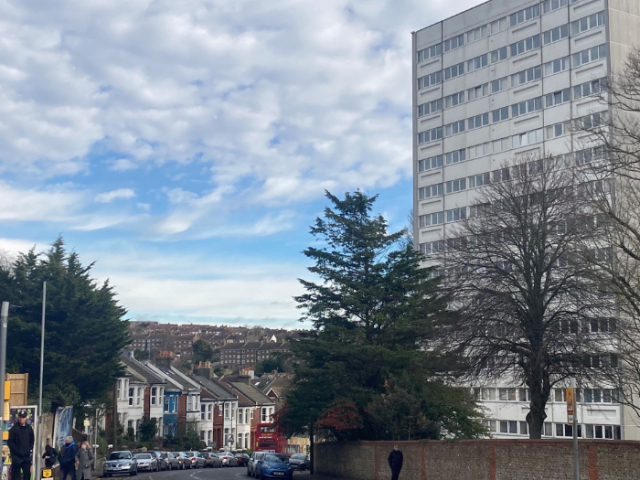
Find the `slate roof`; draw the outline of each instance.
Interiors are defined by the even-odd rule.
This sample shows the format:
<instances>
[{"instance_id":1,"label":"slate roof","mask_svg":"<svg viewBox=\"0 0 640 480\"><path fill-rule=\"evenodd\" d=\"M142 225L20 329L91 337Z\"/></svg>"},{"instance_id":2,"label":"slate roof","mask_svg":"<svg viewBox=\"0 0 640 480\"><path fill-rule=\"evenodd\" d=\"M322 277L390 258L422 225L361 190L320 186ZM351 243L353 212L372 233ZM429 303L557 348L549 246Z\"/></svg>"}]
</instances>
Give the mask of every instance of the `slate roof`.
<instances>
[{"instance_id":1,"label":"slate roof","mask_svg":"<svg viewBox=\"0 0 640 480\"><path fill-rule=\"evenodd\" d=\"M216 398L221 401L236 400L236 396L230 391L222 385L214 381L198 375L194 375L193 379L209 392Z\"/></svg>"},{"instance_id":2,"label":"slate roof","mask_svg":"<svg viewBox=\"0 0 640 480\"><path fill-rule=\"evenodd\" d=\"M270 405L274 404L274 400L266 395L256 388L251 385L241 382L231 382L227 382L231 385L250 400L252 401L257 405Z\"/></svg>"},{"instance_id":3,"label":"slate roof","mask_svg":"<svg viewBox=\"0 0 640 480\"><path fill-rule=\"evenodd\" d=\"M156 374L142 363L130 356L129 352L126 351L121 354L121 360L122 362L130 373L139 380L144 381L150 384L164 384L165 380Z\"/></svg>"}]
</instances>

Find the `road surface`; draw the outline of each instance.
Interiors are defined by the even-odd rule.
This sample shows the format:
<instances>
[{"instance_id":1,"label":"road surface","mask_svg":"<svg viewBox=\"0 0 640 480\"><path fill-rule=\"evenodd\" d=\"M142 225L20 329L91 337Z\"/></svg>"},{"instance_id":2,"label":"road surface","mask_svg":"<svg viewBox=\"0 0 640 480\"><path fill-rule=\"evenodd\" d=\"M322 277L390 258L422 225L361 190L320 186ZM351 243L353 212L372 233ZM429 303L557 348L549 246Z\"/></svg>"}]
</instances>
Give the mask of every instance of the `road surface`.
<instances>
[{"instance_id":1,"label":"road surface","mask_svg":"<svg viewBox=\"0 0 640 480\"><path fill-rule=\"evenodd\" d=\"M109 478L109 480L116 480L120 479L127 480L238 480L242 479L249 480L253 478L246 475L247 470L246 467L226 467L222 468L191 469L183 470L178 470L155 472L139 472L137 476L132 477L126 476L114 476ZM311 480L315 477L311 477L308 472L298 472L294 471L294 480ZM100 477L100 480L107 480L106 478Z\"/></svg>"}]
</instances>

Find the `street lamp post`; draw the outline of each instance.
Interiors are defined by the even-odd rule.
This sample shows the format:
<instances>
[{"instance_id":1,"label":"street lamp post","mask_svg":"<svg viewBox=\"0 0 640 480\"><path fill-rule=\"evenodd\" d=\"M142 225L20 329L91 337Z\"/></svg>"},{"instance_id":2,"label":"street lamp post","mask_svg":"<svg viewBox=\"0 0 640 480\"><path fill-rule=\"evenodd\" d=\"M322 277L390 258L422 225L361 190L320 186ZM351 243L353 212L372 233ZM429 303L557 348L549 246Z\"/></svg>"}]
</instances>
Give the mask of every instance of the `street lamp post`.
<instances>
[{"instance_id":1,"label":"street lamp post","mask_svg":"<svg viewBox=\"0 0 640 480\"><path fill-rule=\"evenodd\" d=\"M0 309L0 430L2 430L4 410L4 396L6 359L6 353L7 331L8 320L9 302L2 302ZM2 471L3 466L2 457L0 454L0 471Z\"/></svg>"},{"instance_id":2,"label":"street lamp post","mask_svg":"<svg viewBox=\"0 0 640 480\"><path fill-rule=\"evenodd\" d=\"M35 467L34 478L39 475L41 464L41 458L40 450L42 442L42 418L43 388L44 353L45 337L46 296L46 280L43 284L42 312L41 325L40 365L39 390L39 398L37 424L37 440L34 452Z\"/></svg>"}]
</instances>

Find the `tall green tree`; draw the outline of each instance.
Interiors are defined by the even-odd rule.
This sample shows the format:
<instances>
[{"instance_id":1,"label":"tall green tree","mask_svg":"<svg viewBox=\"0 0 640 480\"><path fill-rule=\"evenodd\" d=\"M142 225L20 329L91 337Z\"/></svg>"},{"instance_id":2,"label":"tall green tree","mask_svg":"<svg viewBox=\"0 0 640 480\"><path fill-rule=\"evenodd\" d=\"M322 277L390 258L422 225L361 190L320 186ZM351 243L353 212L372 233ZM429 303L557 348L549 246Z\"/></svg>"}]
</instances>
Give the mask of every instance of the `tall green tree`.
<instances>
[{"instance_id":1,"label":"tall green tree","mask_svg":"<svg viewBox=\"0 0 640 480\"><path fill-rule=\"evenodd\" d=\"M280 373L289 371L289 367L287 363L288 358L283 355L276 353L265 359L257 362L255 369L255 375L261 375L265 373L272 373L274 370Z\"/></svg>"},{"instance_id":2,"label":"tall green tree","mask_svg":"<svg viewBox=\"0 0 640 480\"><path fill-rule=\"evenodd\" d=\"M62 238L58 238L47 252L39 255L33 250L20 255L10 266L0 266L0 299L20 307L10 316L8 330L7 365L10 372L29 372L30 392L36 392L39 378L40 343L43 281L47 283L46 327L43 383L45 400L51 408L61 405L76 405L103 400L121 371L119 353L129 342L127 331L128 322L123 318L127 311L117 303L113 289L107 280L99 285L90 275L93 264L83 265L77 253L67 251Z\"/></svg>"},{"instance_id":3,"label":"tall green tree","mask_svg":"<svg viewBox=\"0 0 640 480\"><path fill-rule=\"evenodd\" d=\"M203 361L209 361L213 359L214 355L214 351L210 343L205 340L201 338L195 341L192 346L194 364Z\"/></svg>"},{"instance_id":4,"label":"tall green tree","mask_svg":"<svg viewBox=\"0 0 640 480\"><path fill-rule=\"evenodd\" d=\"M431 278L429 269L420 267L424 257L403 239L404 231L389 233L386 219L371 213L376 198L358 191L341 199L327 192L331 205L310 229L320 246L309 247L303 253L315 263L309 269L320 281L300 280L306 292L295 299L304 312L302 320L311 321L315 328L310 337L291 344L296 363L296 381L286 398L286 406L278 416L278 423L289 432L320 427L328 434L339 439L409 438L391 422L380 429L375 414L380 396L389 394L389 388L395 388L396 378L404 378L402 388L408 389L420 399L415 407L425 415L420 431L412 430L411 438L438 438L445 434L462 437L477 436L482 430L478 423L470 420L480 416L466 392L447 386L438 379L439 374L449 374L458 367L456 358L444 356L437 350L424 348L440 326L455 314L447 310L447 300L439 295L436 280Z\"/></svg>"}]
</instances>

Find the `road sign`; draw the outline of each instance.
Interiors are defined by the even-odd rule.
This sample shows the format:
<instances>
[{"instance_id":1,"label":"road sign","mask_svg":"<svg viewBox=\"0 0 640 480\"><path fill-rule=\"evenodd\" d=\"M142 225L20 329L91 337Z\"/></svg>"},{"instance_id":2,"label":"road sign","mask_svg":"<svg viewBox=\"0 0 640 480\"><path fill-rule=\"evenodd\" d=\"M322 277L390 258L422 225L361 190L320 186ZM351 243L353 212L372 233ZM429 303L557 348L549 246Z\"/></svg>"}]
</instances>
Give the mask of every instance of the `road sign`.
<instances>
[{"instance_id":1,"label":"road sign","mask_svg":"<svg viewBox=\"0 0 640 480\"><path fill-rule=\"evenodd\" d=\"M567 424L572 425L574 424L575 404L575 392L574 388L565 388L565 397L567 409Z\"/></svg>"},{"instance_id":2,"label":"road sign","mask_svg":"<svg viewBox=\"0 0 640 480\"><path fill-rule=\"evenodd\" d=\"M43 468L41 471L41 478L45 479L47 478L51 478L53 477L53 473L52 469L48 468Z\"/></svg>"}]
</instances>

